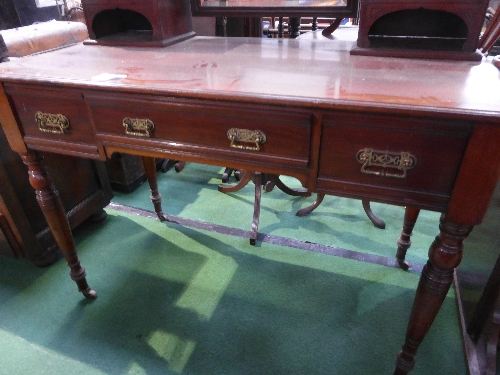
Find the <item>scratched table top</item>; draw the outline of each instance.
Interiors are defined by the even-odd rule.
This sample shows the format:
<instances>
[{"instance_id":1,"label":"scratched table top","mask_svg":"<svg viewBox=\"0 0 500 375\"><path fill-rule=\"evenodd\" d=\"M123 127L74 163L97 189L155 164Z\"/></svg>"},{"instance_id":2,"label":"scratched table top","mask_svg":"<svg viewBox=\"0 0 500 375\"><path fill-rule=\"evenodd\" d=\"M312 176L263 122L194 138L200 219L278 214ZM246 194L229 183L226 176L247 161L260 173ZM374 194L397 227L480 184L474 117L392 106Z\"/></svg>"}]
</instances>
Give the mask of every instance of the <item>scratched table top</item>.
<instances>
[{"instance_id":1,"label":"scratched table top","mask_svg":"<svg viewBox=\"0 0 500 375\"><path fill-rule=\"evenodd\" d=\"M355 56L348 52L354 47L357 33L355 28L338 29L331 38L322 38L319 33L312 33L296 40L282 39L197 37L164 48L108 47L81 43L57 50L16 59L0 64L0 80L4 82L36 82L84 88L96 88L188 97L253 101L265 99L272 102L323 107L333 105L400 108L404 109L429 110L466 116L485 116L493 120L500 119L500 72L487 58L480 62Z\"/></svg>"}]
</instances>

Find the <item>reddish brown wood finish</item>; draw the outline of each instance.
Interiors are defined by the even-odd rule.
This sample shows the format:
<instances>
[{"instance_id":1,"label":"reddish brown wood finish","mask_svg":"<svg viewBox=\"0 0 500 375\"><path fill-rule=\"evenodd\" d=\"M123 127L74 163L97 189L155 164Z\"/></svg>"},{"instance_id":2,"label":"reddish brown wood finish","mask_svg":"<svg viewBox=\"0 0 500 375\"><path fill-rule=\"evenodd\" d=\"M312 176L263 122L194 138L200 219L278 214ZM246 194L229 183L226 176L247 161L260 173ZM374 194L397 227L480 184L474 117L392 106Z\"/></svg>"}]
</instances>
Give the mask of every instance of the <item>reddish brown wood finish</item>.
<instances>
[{"instance_id":1,"label":"reddish brown wood finish","mask_svg":"<svg viewBox=\"0 0 500 375\"><path fill-rule=\"evenodd\" d=\"M183 150L190 148L195 153L202 152L207 155L225 156L232 160L250 160L257 163L286 165L292 167L306 168L309 160L309 144L303 141L311 138L311 114L292 110L285 111L280 107L258 108L254 106L238 105L238 111L234 112L234 107L216 102L184 101L166 99L161 96L152 96L146 99L136 95L115 97L105 93L91 93L86 95L96 128L97 135L101 140L119 143L128 143L127 138L134 138L140 143L140 138L126 135L122 123L125 116L150 120L156 125L151 135L143 141L148 143L152 140L162 144L163 148L175 151L178 145L183 145ZM266 136L266 141L260 146L261 152L242 151L236 148L231 148L227 133L230 128L261 130Z\"/></svg>"},{"instance_id":2,"label":"reddish brown wood finish","mask_svg":"<svg viewBox=\"0 0 500 375\"><path fill-rule=\"evenodd\" d=\"M144 156L205 163L270 174L295 176L312 192L347 196L444 212L439 235L429 251L429 261L421 277L403 349L398 357L396 374L404 374L411 370L417 349L433 321L450 286L453 270L460 262L463 241L473 226L481 222L500 175L500 160L495 153L500 140L500 79L497 68L487 61L475 62L374 58L349 55L357 35L338 28L334 40L266 40L243 38L196 38L161 49L127 49L78 45L0 65L0 80L8 95L0 97L0 120L14 149L21 154L26 154L25 142L35 149L49 148L65 154L87 150L88 157L103 157L117 151ZM94 135L95 144L86 144L91 137L47 138L43 135L24 135L24 127L34 126L17 96L29 95L32 89L49 89L62 92L79 92L88 111L88 133ZM363 174L356 158L357 150L368 147L389 152L409 152L416 157L416 163L403 179ZM260 151L232 149L226 133L229 128L238 126L266 132L269 136ZM124 116L156 120L153 137L140 137L122 134ZM44 210L70 259L73 255L71 233L57 208ZM45 177L42 190L50 208L59 206ZM75 109L82 104L76 99L70 106L72 115L82 113ZM48 102L40 100L40 111ZM35 161L35 170L41 169Z\"/></svg>"},{"instance_id":3,"label":"reddish brown wood finish","mask_svg":"<svg viewBox=\"0 0 500 375\"><path fill-rule=\"evenodd\" d=\"M30 183L36 192L37 200L57 242L70 268L70 276L76 283L80 292L81 292L88 298L94 299L98 295L87 285L85 269L80 264L76 251L74 242L69 224L57 190L53 186L51 181L42 162L43 158L38 152L28 152L21 155L24 163L28 166Z\"/></svg>"},{"instance_id":4,"label":"reddish brown wood finish","mask_svg":"<svg viewBox=\"0 0 500 375\"><path fill-rule=\"evenodd\" d=\"M458 224L448 221L444 215L440 222L440 233L431 246L429 252L429 260L423 270L416 293L404 344L396 359L396 368L393 375L404 375L411 371L415 364L414 358L420 344L428 331L442 304L453 280L454 268L459 265L462 255L462 242L472 230L472 226Z\"/></svg>"},{"instance_id":5,"label":"reddish brown wood finish","mask_svg":"<svg viewBox=\"0 0 500 375\"><path fill-rule=\"evenodd\" d=\"M10 146L12 150L21 154L27 152L27 148L23 140L23 136L11 108L6 95L2 86L0 86L0 123L2 126Z\"/></svg>"},{"instance_id":6,"label":"reddish brown wood finish","mask_svg":"<svg viewBox=\"0 0 500 375\"><path fill-rule=\"evenodd\" d=\"M90 37L97 43L106 45L159 46L168 45L194 36L195 34L192 29L191 15L189 2L182 0L82 0L82 5L85 10L85 19ZM141 23L143 17L147 20Z\"/></svg>"},{"instance_id":7,"label":"reddish brown wood finish","mask_svg":"<svg viewBox=\"0 0 500 375\"><path fill-rule=\"evenodd\" d=\"M97 151L94 133L89 127L90 119L87 112L87 108L82 94L80 90L69 89L59 90L47 88L39 88L20 86L10 86L6 89L10 92L14 107L24 109L18 112L19 119L24 125L23 129L24 135L35 142L39 140L58 140L65 144L72 142L91 146L97 155ZM41 132L35 119L35 115L40 109L41 107L45 113L62 114L71 119L69 129L62 134L58 134Z\"/></svg>"},{"instance_id":8,"label":"reddish brown wood finish","mask_svg":"<svg viewBox=\"0 0 500 375\"><path fill-rule=\"evenodd\" d=\"M357 46L361 48L352 52L365 55L390 56L402 56L418 58L448 58L480 60L481 56L475 53L489 0L401 0L397 1L387 0L362 0L361 5ZM375 34L379 37L379 41L371 40ZM382 43L379 47L378 42Z\"/></svg>"},{"instance_id":9,"label":"reddish brown wood finish","mask_svg":"<svg viewBox=\"0 0 500 375\"><path fill-rule=\"evenodd\" d=\"M440 207L440 211L446 207L453 188L454 181L459 168L471 129L471 123L456 121L436 121L428 118L370 115L354 115L350 112L339 112L332 116L325 116L323 122L322 139L318 179L318 190L361 199L367 194L367 190L375 191L387 201L400 202L404 200L406 204L411 205L416 202L423 207ZM416 166L408 171L407 178L399 178L366 174L361 174L362 164L356 160L357 153L364 148L370 148L375 150L395 152L409 152L416 157Z\"/></svg>"},{"instance_id":10,"label":"reddish brown wood finish","mask_svg":"<svg viewBox=\"0 0 500 375\"><path fill-rule=\"evenodd\" d=\"M446 214L451 220L472 225L476 225L481 223L483 219L497 183L500 177L500 165L496 162L498 146L500 143L500 128L497 123L492 123L486 124L478 123L475 127L469 142L460 171L456 180L453 192Z\"/></svg>"}]
</instances>

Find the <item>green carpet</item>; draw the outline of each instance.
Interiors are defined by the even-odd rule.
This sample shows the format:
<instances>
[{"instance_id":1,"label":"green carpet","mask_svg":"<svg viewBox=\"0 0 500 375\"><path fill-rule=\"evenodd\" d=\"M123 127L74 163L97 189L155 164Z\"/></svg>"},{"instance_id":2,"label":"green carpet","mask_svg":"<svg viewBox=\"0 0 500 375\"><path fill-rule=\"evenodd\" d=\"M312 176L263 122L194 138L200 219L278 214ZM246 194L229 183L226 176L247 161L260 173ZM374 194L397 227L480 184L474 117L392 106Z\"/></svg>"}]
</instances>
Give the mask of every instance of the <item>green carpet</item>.
<instances>
[{"instance_id":1,"label":"green carpet","mask_svg":"<svg viewBox=\"0 0 500 375\"><path fill-rule=\"evenodd\" d=\"M252 248L246 239L191 229L174 224L166 224L138 216L109 211L109 218L102 225L87 225L74 232L82 263L87 268L89 284L100 294L94 303L84 300L68 277L67 267L62 261L46 269L37 269L24 262L0 259L0 341L2 345L0 374L225 374L392 374L395 355L403 342L404 332L419 274L317 253L267 244ZM452 291L420 350L414 374L466 374L454 297Z\"/></svg>"},{"instance_id":2,"label":"green carpet","mask_svg":"<svg viewBox=\"0 0 500 375\"><path fill-rule=\"evenodd\" d=\"M396 249L396 242L401 230L404 213L404 208L373 203L372 208L375 213L386 221L386 230L381 230L374 227L364 213L361 201L327 196L319 207L307 217L295 217L296 211L312 203L316 194L308 198L292 197L275 188L272 192L262 194L259 232L298 239L342 248L390 257L394 257ZM223 194L217 191L217 187L221 182L222 168L189 163L181 173L170 171L165 174L159 174L159 189L163 197L163 208L166 213L240 229L250 230L253 213L254 185L250 183L237 193ZM416 226L412 239L415 245L408 254L408 261L426 263L428 249L435 236L439 218L439 213L422 211L422 216ZM132 194L115 193L114 202L134 207L153 210L149 197L149 187L146 182ZM288 177L281 178L291 187L300 187L299 181Z\"/></svg>"},{"instance_id":3,"label":"green carpet","mask_svg":"<svg viewBox=\"0 0 500 375\"><path fill-rule=\"evenodd\" d=\"M248 239L187 227L108 209L108 219L100 225L85 224L74 232L80 259L87 270L89 283L100 295L95 302L86 301L76 290L63 260L46 269L39 269L26 262L0 258L0 375L77 374L130 374L249 375L392 374L395 356L401 347L418 279L418 273L262 242L250 247ZM375 229L366 217L359 201L327 196L321 206L308 217L295 217L297 210L311 203L315 198L291 198L276 189L263 195L259 232L389 257L394 255L404 212L403 208L377 204L372 205L374 212L387 222L386 230ZM253 184L234 194L221 194L217 190L222 169L189 163L182 173L169 172L159 176L165 213L249 231L253 210ZM466 372L454 292L450 292L436 320L419 350L414 375L460 375ZM488 274L497 255L494 251L496 233L487 225L477 233L489 239L470 237L463 263L469 273ZM419 263L426 262L428 248L437 232L439 214L423 211L416 225L408 260ZM146 183L130 195L117 193L112 202L150 210L149 189ZM488 213L488 223L498 224L497 206ZM293 179L286 179L286 183L298 185Z\"/></svg>"},{"instance_id":4,"label":"green carpet","mask_svg":"<svg viewBox=\"0 0 500 375\"><path fill-rule=\"evenodd\" d=\"M386 229L382 230L375 228L364 214L361 201L330 196L326 196L322 204L307 217L295 217L296 211L311 204L315 198L315 194L308 198L292 197L275 188L272 192L262 194L259 232L353 250L388 257L395 257L396 243L401 231L404 215L404 208L384 204L372 203L373 212L386 222ZM246 230L250 230L253 213L254 185L250 183L237 193L223 194L217 191L217 187L221 182L223 168L189 163L181 173L177 173L172 170L164 174L158 173L159 189L163 197L163 210L168 214ZM500 223L500 187L483 224L475 228L470 236L464 242L464 255L459 269L468 272L488 276L497 257L500 246L500 238L497 234ZM428 249L438 232L440 213L422 210L414 229L412 239L412 246L407 254L407 261L425 264L428 258ZM113 202L134 207L153 210L149 197L149 186L145 182L132 195L116 192ZM301 188L299 181L285 176L281 178L291 187Z\"/></svg>"}]
</instances>

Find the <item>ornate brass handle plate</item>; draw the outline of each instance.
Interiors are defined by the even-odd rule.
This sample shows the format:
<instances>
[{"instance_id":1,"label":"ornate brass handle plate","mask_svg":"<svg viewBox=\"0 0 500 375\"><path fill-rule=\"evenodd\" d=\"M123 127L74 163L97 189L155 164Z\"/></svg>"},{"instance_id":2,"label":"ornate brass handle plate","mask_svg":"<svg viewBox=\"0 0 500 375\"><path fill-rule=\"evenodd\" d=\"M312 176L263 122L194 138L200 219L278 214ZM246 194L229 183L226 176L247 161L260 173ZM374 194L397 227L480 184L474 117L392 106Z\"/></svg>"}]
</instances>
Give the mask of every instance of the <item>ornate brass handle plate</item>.
<instances>
[{"instance_id":1,"label":"ornate brass handle plate","mask_svg":"<svg viewBox=\"0 0 500 375\"><path fill-rule=\"evenodd\" d=\"M123 125L125 129L125 134L143 137L151 137L154 130L154 124L151 120L147 119L142 119L125 117L123 120Z\"/></svg>"},{"instance_id":2,"label":"ornate brass handle plate","mask_svg":"<svg viewBox=\"0 0 500 375\"><path fill-rule=\"evenodd\" d=\"M258 130L253 130L244 129L232 128L228 130L227 135L228 139L231 140L230 148L231 147L246 150L256 151L260 151L260 144L266 143L266 136L262 131ZM248 143L254 143L256 146L249 146L237 144L237 142Z\"/></svg>"},{"instance_id":3,"label":"ornate brass handle plate","mask_svg":"<svg viewBox=\"0 0 500 375\"><path fill-rule=\"evenodd\" d=\"M65 116L61 114L57 114L45 113L38 111L35 115L35 121L37 122L39 130L43 132L58 134L64 134L68 130L70 126L70 122Z\"/></svg>"},{"instance_id":4,"label":"ornate brass handle plate","mask_svg":"<svg viewBox=\"0 0 500 375\"><path fill-rule=\"evenodd\" d=\"M362 163L361 171L362 173L386 177L403 178L407 178L407 170L412 168L417 164L417 160L415 156L408 152L394 152L374 150L370 148L366 148L359 151L356 156L358 162Z\"/></svg>"}]
</instances>

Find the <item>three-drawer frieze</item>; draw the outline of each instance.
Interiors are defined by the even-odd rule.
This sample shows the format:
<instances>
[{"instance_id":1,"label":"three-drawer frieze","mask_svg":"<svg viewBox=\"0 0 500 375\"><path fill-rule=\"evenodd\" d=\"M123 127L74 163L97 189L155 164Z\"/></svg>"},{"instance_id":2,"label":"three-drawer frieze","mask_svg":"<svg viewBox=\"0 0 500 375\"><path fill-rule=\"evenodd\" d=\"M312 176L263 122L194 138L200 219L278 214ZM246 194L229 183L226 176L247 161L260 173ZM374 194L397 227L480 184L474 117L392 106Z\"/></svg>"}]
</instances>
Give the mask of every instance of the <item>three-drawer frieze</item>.
<instances>
[{"instance_id":1,"label":"three-drawer frieze","mask_svg":"<svg viewBox=\"0 0 500 375\"><path fill-rule=\"evenodd\" d=\"M254 105L250 102L219 102L214 99L173 98L162 95L106 91L80 90L64 87L55 88L6 84L5 89L12 103L28 146L48 151L78 154L89 157L103 156L97 150L116 150L137 153L147 150L149 154L175 156L182 160L193 161L224 166L248 167L257 170L300 176L311 190L363 199L373 198L389 203L410 205L417 202L419 207L440 210L446 209L474 123L438 116L416 117L393 114L380 114L361 111L320 110L276 105Z\"/></svg>"}]
</instances>

